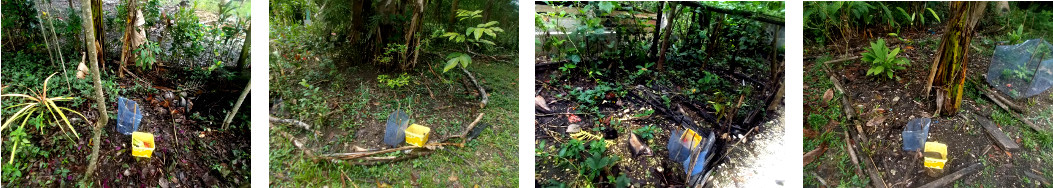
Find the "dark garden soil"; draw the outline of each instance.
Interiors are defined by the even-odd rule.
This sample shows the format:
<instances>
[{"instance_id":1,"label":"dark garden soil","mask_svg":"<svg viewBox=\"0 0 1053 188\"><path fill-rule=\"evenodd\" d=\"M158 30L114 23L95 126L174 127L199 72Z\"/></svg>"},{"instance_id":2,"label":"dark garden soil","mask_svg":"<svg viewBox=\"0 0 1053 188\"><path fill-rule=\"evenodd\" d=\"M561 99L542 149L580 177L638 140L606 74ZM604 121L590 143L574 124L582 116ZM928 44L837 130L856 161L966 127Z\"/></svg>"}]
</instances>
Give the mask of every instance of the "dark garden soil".
<instances>
[{"instance_id":1,"label":"dark garden soil","mask_svg":"<svg viewBox=\"0 0 1053 188\"><path fill-rule=\"evenodd\" d=\"M600 187L615 187L613 178L623 174L631 180L631 184L638 187L685 187L688 179L684 167L677 161L670 160L666 145L672 130L683 130L685 125L678 122L662 111L669 109L671 113L682 114L706 131L716 131L718 142L712 147L717 159L723 157L729 144L744 139L748 142L759 132L766 132L768 127L758 126L778 117L772 112L761 109L753 124L734 123L725 127L718 126L706 120L706 115L715 117L714 109L704 101L691 100L685 93L690 91L686 83L700 78L668 76L659 78L641 77L637 83L628 83L627 74L616 69L607 75L590 78L578 70L567 72L556 69L563 63L550 61L547 57L538 57L537 62L535 87L537 95L544 98L551 112L536 106L535 129L535 161L535 183L540 186L560 182L570 185L578 185L586 178L573 167L568 167L568 163L577 166L585 165L584 161L572 161L557 156L562 145L572 139L566 131L571 124L580 124L581 131L602 136L604 140L613 141L615 145L609 146L605 155L620 157L615 166L601 173L593 182ZM601 117L579 107L587 107L570 94L573 90L590 90L598 85L598 81L612 83L621 88L600 97L595 104ZM632 131L649 125L657 126L661 130L654 133L654 138L644 141L654 155L633 155L629 145L629 139ZM767 107L764 99L775 92L754 88L752 95L745 98L751 105ZM732 83L749 82L726 73L716 73L722 78ZM669 97L669 106L662 105L662 98L652 99L644 92ZM706 166L708 173L715 166L734 159L714 160ZM670 70L698 71L698 68L666 67ZM736 116L733 122L747 122L747 116ZM653 114L645 116L636 116L652 110ZM580 118L581 122L570 122L576 118ZM758 87L752 84L743 87ZM636 66L626 63L625 67ZM764 78L763 74L754 78ZM538 156L541 152L548 155ZM644 84L653 80L653 84ZM543 141L544 147L539 146Z\"/></svg>"},{"instance_id":2,"label":"dark garden soil","mask_svg":"<svg viewBox=\"0 0 1053 188\"><path fill-rule=\"evenodd\" d=\"M837 121L831 121L824 130L805 130L815 132L834 131L841 140L842 127L863 129L862 136L870 139L870 143L860 143L864 152L856 154L860 157L869 157L873 159L884 182L891 187L917 187L978 162L985 162L985 168L979 172L970 174L957 182L961 185L993 185L997 187L1031 187L1036 180L1025 182L1025 173L1034 173L1049 179L1053 173L1048 172L1053 166L1050 162L1042 160L1053 148L1038 145L1026 146L1018 153L1003 152L976 121L977 117L992 119L991 114L997 111L1003 111L972 84L968 83L961 107L957 115L932 117L936 110L934 98L925 96L923 92L942 32L938 26L925 30L909 32L900 36L914 43L904 42L894 37L885 37L884 32L879 36L885 39L891 48L899 47L904 49L900 56L910 59L911 64L904 70L896 71L897 80L883 77L866 76L869 65L858 60L830 64L833 74L845 89L845 96L853 102L850 106L858 117L846 126L839 126ZM948 145L948 160L944 173L936 178L925 175L920 154L903 152L901 131L912 118L933 117L928 139ZM986 73L991 60L990 50L995 46L980 42L994 40L985 36L975 36L969 54L967 74L970 79L976 78L976 83L989 88L981 76ZM1053 102L1050 91L1028 99L1012 101L1017 104L1028 104L1029 113L1023 115L1045 127L1048 117L1041 117L1040 113L1051 109ZM828 51L824 49L848 49L846 55L832 55L832 59L855 56L859 56L874 38L852 40L849 47L831 45L823 49L811 48L805 56L818 56L822 54L842 54L842 51ZM828 107L822 98L826 88L819 89L809 85L818 81L805 80L805 114L815 113ZM828 180L853 174L840 174L840 169L826 164L817 167L818 176ZM1023 131L1034 131L1022 126L998 126L1020 145ZM822 71L822 63L817 59L806 58L804 71ZM836 160L838 155L829 152L815 161ZM841 95L836 95L833 100L840 100ZM880 32L874 32L873 36L878 37Z\"/></svg>"}]
</instances>

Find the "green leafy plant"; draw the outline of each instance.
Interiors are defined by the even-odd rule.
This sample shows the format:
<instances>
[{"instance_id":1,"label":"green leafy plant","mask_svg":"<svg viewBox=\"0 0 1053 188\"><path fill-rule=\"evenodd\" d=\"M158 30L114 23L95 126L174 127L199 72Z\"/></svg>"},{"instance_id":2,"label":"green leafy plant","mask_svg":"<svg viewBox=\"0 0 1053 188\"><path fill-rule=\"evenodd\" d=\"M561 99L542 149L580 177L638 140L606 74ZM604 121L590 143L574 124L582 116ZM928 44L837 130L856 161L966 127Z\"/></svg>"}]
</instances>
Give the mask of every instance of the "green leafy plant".
<instances>
[{"instance_id":1,"label":"green leafy plant","mask_svg":"<svg viewBox=\"0 0 1053 188\"><path fill-rule=\"evenodd\" d=\"M574 159L578 158L580 155L580 153L585 151L585 146L583 141L577 140L572 139L562 145L560 150L557 155L561 158Z\"/></svg>"},{"instance_id":2,"label":"green leafy plant","mask_svg":"<svg viewBox=\"0 0 1053 188\"><path fill-rule=\"evenodd\" d=\"M391 62L394 56L395 55L405 53L408 49L406 45L393 43L389 43L385 49L385 50L381 56L375 57L375 61L385 64Z\"/></svg>"},{"instance_id":3,"label":"green leafy plant","mask_svg":"<svg viewBox=\"0 0 1053 188\"><path fill-rule=\"evenodd\" d=\"M649 140L653 139L656 132L660 132L660 128L657 127L653 125L649 125L633 130L633 134L634 133L640 136L640 138L647 140Z\"/></svg>"},{"instance_id":4,"label":"green leafy plant","mask_svg":"<svg viewBox=\"0 0 1053 188\"><path fill-rule=\"evenodd\" d=\"M1018 26L1018 28L1014 31L1009 31L1011 32L1007 33L1007 37L1009 41L1009 44L1017 44L1023 41L1023 24L1022 24Z\"/></svg>"},{"instance_id":5,"label":"green leafy plant","mask_svg":"<svg viewBox=\"0 0 1053 188\"><path fill-rule=\"evenodd\" d=\"M926 24L924 11L919 16L916 12L914 13L909 13L901 7L896 7L896 8L902 17L903 16L910 26L913 26L915 22L920 21L921 24ZM926 8L926 9L936 20L939 23L940 19L935 12L935 11L930 8Z\"/></svg>"},{"instance_id":6,"label":"green leafy plant","mask_svg":"<svg viewBox=\"0 0 1053 188\"><path fill-rule=\"evenodd\" d=\"M38 92L31 90L31 95L23 94L8 94L0 95L0 97L20 97L28 102L21 103L6 107L3 109L19 109L0 126L0 130L5 129L17 120L22 120L17 130L10 134L14 140L22 140L22 142L16 142L12 145L10 164L14 159L14 154L18 151L17 148L20 144L28 144L28 140L18 138L24 138L24 128L26 124L32 122L39 130L41 135L44 135L44 125L65 125L79 140L79 135L73 127L66 115L66 111L81 116L81 118L88 119L80 113L66 107L59 106L56 102L73 101L76 97L64 97L66 96L52 97L48 97L48 83L53 76L58 73L54 73L46 78L43 84L43 89Z\"/></svg>"},{"instance_id":7,"label":"green leafy plant","mask_svg":"<svg viewBox=\"0 0 1053 188\"><path fill-rule=\"evenodd\" d=\"M577 65L573 63L564 63L563 66L559 67L559 71L560 70L565 73L568 72L573 69L577 67Z\"/></svg>"},{"instance_id":8,"label":"green leafy plant","mask_svg":"<svg viewBox=\"0 0 1053 188\"><path fill-rule=\"evenodd\" d=\"M500 23L496 21L491 21L489 22L466 28L464 33L448 32L440 36L448 39L450 42L471 44L475 46L480 46L480 44L495 45L495 43L483 37L488 36L492 39L497 37L496 33L505 32L502 28L495 26ZM472 63L472 59L467 53L455 52L446 56L447 61L443 69L444 73L460 64L464 68L465 68ZM457 16L459 21L463 21L477 18L481 18L481 10L472 11L466 10L458 10Z\"/></svg>"},{"instance_id":9,"label":"green leafy plant","mask_svg":"<svg viewBox=\"0 0 1053 188\"><path fill-rule=\"evenodd\" d=\"M468 65L472 63L472 60L470 56L466 54L458 52L453 52L447 56L447 62L443 69L444 73L457 66L461 64L462 68L466 68Z\"/></svg>"},{"instance_id":10,"label":"green leafy plant","mask_svg":"<svg viewBox=\"0 0 1053 188\"><path fill-rule=\"evenodd\" d=\"M383 84L392 89L399 88L403 86L408 85L409 83L410 76L407 75L407 73L403 73L397 77L386 75L378 75L377 79L379 83Z\"/></svg>"},{"instance_id":11,"label":"green leafy plant","mask_svg":"<svg viewBox=\"0 0 1053 188\"><path fill-rule=\"evenodd\" d=\"M137 50L136 65L142 69L147 70L152 69L153 65L157 62L156 55L160 53L160 48L157 43L151 41L147 41Z\"/></svg>"},{"instance_id":12,"label":"green leafy plant","mask_svg":"<svg viewBox=\"0 0 1053 188\"><path fill-rule=\"evenodd\" d=\"M885 74L889 79L894 78L894 71L899 70L905 70L905 65L909 65L909 59L902 57L896 57L900 51L898 47L890 51L883 39L879 39L875 42L872 42L870 47L866 52L862 53L862 61L870 63L871 67L867 72L867 76Z\"/></svg>"},{"instance_id":13,"label":"green leafy plant","mask_svg":"<svg viewBox=\"0 0 1053 188\"><path fill-rule=\"evenodd\" d=\"M206 28L199 22L199 18L195 12L197 8L197 2L195 1L193 6L186 8L180 8L175 16L175 23L171 29L171 35L173 39L173 43L169 50L182 53L182 55L190 57L195 57L205 50L202 42L206 33Z\"/></svg>"},{"instance_id":14,"label":"green leafy plant","mask_svg":"<svg viewBox=\"0 0 1053 188\"><path fill-rule=\"evenodd\" d=\"M590 142L590 157L586 158L584 162L586 168L581 168L581 173L586 175L589 182L596 178L602 170L604 170L610 166L613 166L619 160L617 156L605 156L603 153L607 150L605 141L598 140Z\"/></svg>"}]
</instances>

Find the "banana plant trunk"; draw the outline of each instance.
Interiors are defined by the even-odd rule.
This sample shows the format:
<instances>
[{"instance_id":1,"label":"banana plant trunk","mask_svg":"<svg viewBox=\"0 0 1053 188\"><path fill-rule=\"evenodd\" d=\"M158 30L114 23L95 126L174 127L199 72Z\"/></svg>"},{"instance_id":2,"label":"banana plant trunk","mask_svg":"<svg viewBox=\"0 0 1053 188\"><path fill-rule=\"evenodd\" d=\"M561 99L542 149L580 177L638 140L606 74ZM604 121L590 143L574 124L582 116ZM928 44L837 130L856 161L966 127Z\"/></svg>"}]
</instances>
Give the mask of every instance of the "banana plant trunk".
<instances>
[{"instance_id":1,"label":"banana plant trunk","mask_svg":"<svg viewBox=\"0 0 1053 188\"><path fill-rule=\"evenodd\" d=\"M933 68L930 72L929 81L925 90L926 96L934 86L937 92L937 113L944 115L953 115L957 113L961 103L964 84L966 77L966 70L968 59L969 48L975 26L982 16L988 2L951 2L951 12L946 31L943 36L933 64Z\"/></svg>"}]
</instances>

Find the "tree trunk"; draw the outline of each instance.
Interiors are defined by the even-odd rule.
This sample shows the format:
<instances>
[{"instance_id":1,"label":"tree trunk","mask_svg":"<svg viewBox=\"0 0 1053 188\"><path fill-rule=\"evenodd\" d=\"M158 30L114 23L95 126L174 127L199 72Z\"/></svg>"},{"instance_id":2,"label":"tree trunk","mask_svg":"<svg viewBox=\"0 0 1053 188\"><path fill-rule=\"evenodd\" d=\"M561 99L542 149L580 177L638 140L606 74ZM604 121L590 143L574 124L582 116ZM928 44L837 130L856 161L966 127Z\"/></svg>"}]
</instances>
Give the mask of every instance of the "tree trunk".
<instances>
[{"instance_id":1,"label":"tree trunk","mask_svg":"<svg viewBox=\"0 0 1053 188\"><path fill-rule=\"evenodd\" d=\"M491 10L492 8L493 0L487 0L485 6L483 14L483 23L489 22L490 21L490 17L492 10Z\"/></svg>"},{"instance_id":2,"label":"tree trunk","mask_svg":"<svg viewBox=\"0 0 1053 188\"><path fill-rule=\"evenodd\" d=\"M655 24L653 33L652 44L649 50L648 51L648 55L649 57L653 57L656 52L658 48L661 31L661 27L662 23L665 2L661 1L658 5L656 13L657 12L658 13Z\"/></svg>"},{"instance_id":3,"label":"tree trunk","mask_svg":"<svg viewBox=\"0 0 1053 188\"><path fill-rule=\"evenodd\" d=\"M365 20L365 14L364 14L366 3L371 3L371 1L358 1L354 2L353 1L351 17L352 15L352 23L353 31L351 39L351 44L356 44L361 41L359 40L364 37L368 31L366 31Z\"/></svg>"},{"instance_id":4,"label":"tree trunk","mask_svg":"<svg viewBox=\"0 0 1053 188\"><path fill-rule=\"evenodd\" d=\"M969 48L975 26L982 16L988 2L951 2L951 12L945 33L942 38L940 46L933 64L933 69L930 71L929 82L926 86L925 93L927 96L933 86L937 87L937 107L940 114L947 115L953 115L957 113L961 102L968 60L968 56Z\"/></svg>"},{"instance_id":5,"label":"tree trunk","mask_svg":"<svg viewBox=\"0 0 1053 188\"><path fill-rule=\"evenodd\" d=\"M92 0L89 2L81 2L86 4L90 4L90 7L85 7L81 10L91 10L92 17L93 21L94 36L96 45L96 48L105 47L105 31L103 19L102 0ZM97 49L97 61L99 62L103 69L105 69L105 51L101 49Z\"/></svg>"},{"instance_id":6,"label":"tree trunk","mask_svg":"<svg viewBox=\"0 0 1053 188\"><path fill-rule=\"evenodd\" d=\"M251 87L251 79L247 84L236 103L234 105L233 110L229 112L224 121L222 125L223 129L228 129L229 125L239 110L239 109L243 102L246 98L250 91Z\"/></svg>"},{"instance_id":7,"label":"tree trunk","mask_svg":"<svg viewBox=\"0 0 1053 188\"><path fill-rule=\"evenodd\" d=\"M402 53L403 58L402 59L406 61L400 65L400 68L405 71L412 67L414 67L416 63L416 53L418 53L419 47L415 42L415 38L420 38L417 35L417 31L421 22L422 16L424 12L424 4L423 0L410 0L413 4L411 21L407 31L404 36L405 44L408 48L409 51Z\"/></svg>"},{"instance_id":8,"label":"tree trunk","mask_svg":"<svg viewBox=\"0 0 1053 188\"><path fill-rule=\"evenodd\" d=\"M449 20L449 24L452 25L456 22L456 18L459 1L460 0L453 0L452 4L451 5L451 10Z\"/></svg>"},{"instance_id":9,"label":"tree trunk","mask_svg":"<svg viewBox=\"0 0 1053 188\"><path fill-rule=\"evenodd\" d=\"M658 54L657 69L660 71L664 71L664 64L666 57L665 57L669 47L669 42L670 34L672 33L674 25L675 21L680 14L681 10L680 9L681 7L674 4L672 8L672 11L670 19L668 23L669 27L664 31L663 36L662 45Z\"/></svg>"},{"instance_id":10,"label":"tree trunk","mask_svg":"<svg viewBox=\"0 0 1053 188\"><path fill-rule=\"evenodd\" d=\"M239 58L237 62L238 69L245 72L245 68L247 68L249 56L249 52L251 47L251 28L246 28L246 37L243 43L243 44Z\"/></svg>"},{"instance_id":11,"label":"tree trunk","mask_svg":"<svg viewBox=\"0 0 1053 188\"><path fill-rule=\"evenodd\" d=\"M98 156L102 131L102 127L106 126L109 118L105 99L103 94L101 80L98 57L98 53L95 48L90 47L85 49L87 51L90 62L92 78L94 83L95 93L95 105L98 112L98 118L93 131L92 146L92 151L89 157L89 164L84 173L84 177L80 181L81 186L88 185L87 181L91 180L98 163ZM91 11L82 11L85 42L90 46L95 46L95 30L93 25L97 25ZM92 6L91 0L82 0L82 10L91 10Z\"/></svg>"},{"instance_id":12,"label":"tree trunk","mask_svg":"<svg viewBox=\"0 0 1053 188\"><path fill-rule=\"evenodd\" d=\"M128 14L126 17L125 29L125 33L122 39L123 42L122 49L121 59L118 72L119 77L122 78L124 77L124 72L128 63L135 61L135 55L134 50L135 46L133 46L136 33L136 28L135 23L137 19L136 16L137 5L138 0L127 0L126 7Z\"/></svg>"}]
</instances>

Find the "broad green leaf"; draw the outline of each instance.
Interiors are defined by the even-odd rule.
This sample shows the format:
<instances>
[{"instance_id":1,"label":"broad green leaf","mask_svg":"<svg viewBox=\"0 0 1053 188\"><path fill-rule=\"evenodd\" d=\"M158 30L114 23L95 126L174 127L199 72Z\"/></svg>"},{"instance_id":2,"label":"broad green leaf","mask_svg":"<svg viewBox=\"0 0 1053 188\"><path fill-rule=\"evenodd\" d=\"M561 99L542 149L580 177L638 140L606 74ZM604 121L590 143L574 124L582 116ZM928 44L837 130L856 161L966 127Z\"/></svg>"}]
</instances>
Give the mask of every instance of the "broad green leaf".
<instances>
[{"instance_id":1,"label":"broad green leaf","mask_svg":"<svg viewBox=\"0 0 1053 188\"><path fill-rule=\"evenodd\" d=\"M499 27L493 27L489 29L496 32L504 32L504 30Z\"/></svg>"},{"instance_id":2,"label":"broad green leaf","mask_svg":"<svg viewBox=\"0 0 1053 188\"><path fill-rule=\"evenodd\" d=\"M496 38L496 32L495 34L492 30L488 29L486 29L482 31L486 32L484 33L492 37Z\"/></svg>"},{"instance_id":3,"label":"broad green leaf","mask_svg":"<svg viewBox=\"0 0 1053 188\"><path fill-rule=\"evenodd\" d=\"M933 9L929 8L927 8L927 9L937 21L937 22L941 22L940 18L937 16Z\"/></svg>"},{"instance_id":4,"label":"broad green leaf","mask_svg":"<svg viewBox=\"0 0 1053 188\"><path fill-rule=\"evenodd\" d=\"M470 28L467 28L465 35L472 35L472 33L475 33L477 29L478 28L472 27L468 27Z\"/></svg>"},{"instance_id":5,"label":"broad green leaf","mask_svg":"<svg viewBox=\"0 0 1053 188\"><path fill-rule=\"evenodd\" d=\"M898 56L898 54L900 50L900 48L896 48L890 52L887 57L890 58L894 58L897 54Z\"/></svg>"},{"instance_id":6,"label":"broad green leaf","mask_svg":"<svg viewBox=\"0 0 1053 188\"><path fill-rule=\"evenodd\" d=\"M460 60L462 67L467 68L467 67L472 61L469 55L463 55L459 58L462 60Z\"/></svg>"},{"instance_id":7,"label":"broad green leaf","mask_svg":"<svg viewBox=\"0 0 1053 188\"><path fill-rule=\"evenodd\" d=\"M459 58L453 58L448 60L443 69L443 73L444 73L455 67L457 65L458 65Z\"/></svg>"},{"instance_id":8,"label":"broad green leaf","mask_svg":"<svg viewBox=\"0 0 1053 188\"><path fill-rule=\"evenodd\" d=\"M481 29L477 29L474 31L474 35L476 40L480 39L483 33L483 30Z\"/></svg>"},{"instance_id":9,"label":"broad green leaf","mask_svg":"<svg viewBox=\"0 0 1053 188\"><path fill-rule=\"evenodd\" d=\"M498 21L490 21L490 22L483 24L479 24L477 27L483 28L492 26L499 23Z\"/></svg>"},{"instance_id":10,"label":"broad green leaf","mask_svg":"<svg viewBox=\"0 0 1053 188\"><path fill-rule=\"evenodd\" d=\"M609 13L613 11L614 5L612 2L607 1L603 1L598 4L598 8L606 13Z\"/></svg>"},{"instance_id":11,"label":"broad green leaf","mask_svg":"<svg viewBox=\"0 0 1053 188\"><path fill-rule=\"evenodd\" d=\"M479 39L481 40L478 40L478 42L487 44L492 45L496 45L496 44L488 40L483 39Z\"/></svg>"}]
</instances>

